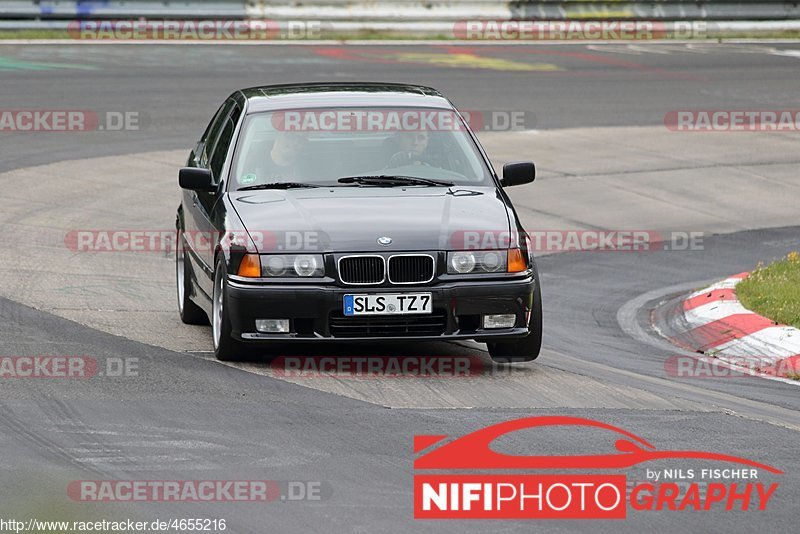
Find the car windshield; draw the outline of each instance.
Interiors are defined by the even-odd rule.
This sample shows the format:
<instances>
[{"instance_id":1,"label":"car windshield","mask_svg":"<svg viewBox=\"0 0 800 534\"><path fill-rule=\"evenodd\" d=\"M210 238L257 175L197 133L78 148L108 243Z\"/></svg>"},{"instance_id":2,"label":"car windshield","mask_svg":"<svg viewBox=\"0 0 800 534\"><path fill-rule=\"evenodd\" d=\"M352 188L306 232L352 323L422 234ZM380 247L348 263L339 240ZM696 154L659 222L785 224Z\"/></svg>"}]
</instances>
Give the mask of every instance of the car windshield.
<instances>
[{"instance_id":1,"label":"car windshield","mask_svg":"<svg viewBox=\"0 0 800 534\"><path fill-rule=\"evenodd\" d=\"M239 139L234 163L230 190L251 189L286 186L299 187L303 184L360 187L430 187L454 185L488 186L492 184L489 170L460 117L453 110L405 108L387 109L365 108L328 108L275 111L248 115Z\"/></svg>"}]
</instances>

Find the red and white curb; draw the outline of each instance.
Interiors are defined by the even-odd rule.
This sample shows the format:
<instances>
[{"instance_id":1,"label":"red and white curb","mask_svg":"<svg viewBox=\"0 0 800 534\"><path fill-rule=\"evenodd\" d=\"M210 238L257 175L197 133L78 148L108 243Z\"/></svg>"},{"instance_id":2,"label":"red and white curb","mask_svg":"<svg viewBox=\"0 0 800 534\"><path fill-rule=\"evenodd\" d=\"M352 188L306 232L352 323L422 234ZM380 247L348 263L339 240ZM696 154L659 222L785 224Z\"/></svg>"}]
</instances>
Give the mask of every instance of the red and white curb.
<instances>
[{"instance_id":1,"label":"red and white curb","mask_svg":"<svg viewBox=\"0 0 800 534\"><path fill-rule=\"evenodd\" d=\"M660 333L682 348L709 356L726 363L747 368L759 374L776 377L795 378L800 374L800 330L776 323L745 308L738 300L735 289L736 285L750 274L746 272L728 278L661 307L653 312L653 324Z\"/></svg>"}]
</instances>

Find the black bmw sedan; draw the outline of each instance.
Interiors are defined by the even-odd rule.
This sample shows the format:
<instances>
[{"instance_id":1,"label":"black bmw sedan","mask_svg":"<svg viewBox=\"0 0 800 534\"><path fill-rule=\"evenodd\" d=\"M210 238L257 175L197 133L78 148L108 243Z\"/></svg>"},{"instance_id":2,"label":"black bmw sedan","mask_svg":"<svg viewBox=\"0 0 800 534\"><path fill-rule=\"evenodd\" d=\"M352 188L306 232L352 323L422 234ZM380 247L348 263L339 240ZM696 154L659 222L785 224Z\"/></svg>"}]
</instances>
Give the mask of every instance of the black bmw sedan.
<instances>
[{"instance_id":1,"label":"black bmw sedan","mask_svg":"<svg viewBox=\"0 0 800 534\"><path fill-rule=\"evenodd\" d=\"M470 127L470 121L434 88L382 83L316 83L266 86L236 91L221 105L178 175L183 196L177 214L176 278L180 317L186 324L212 324L214 351L219 360L238 360L255 347L284 342L472 339L487 343L492 359L503 363L534 360L539 354L542 336L542 308L537 270L529 240L503 188L533 182L536 173L532 162L506 164L498 177Z\"/></svg>"}]
</instances>

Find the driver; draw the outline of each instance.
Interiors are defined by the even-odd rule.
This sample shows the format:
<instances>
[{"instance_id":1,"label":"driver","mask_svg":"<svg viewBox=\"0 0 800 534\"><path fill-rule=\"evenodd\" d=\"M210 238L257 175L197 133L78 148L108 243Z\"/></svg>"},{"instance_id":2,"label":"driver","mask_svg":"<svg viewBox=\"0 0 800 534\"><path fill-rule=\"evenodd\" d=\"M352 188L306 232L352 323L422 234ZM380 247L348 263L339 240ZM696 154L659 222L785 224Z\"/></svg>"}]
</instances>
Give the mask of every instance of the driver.
<instances>
[{"instance_id":1,"label":"driver","mask_svg":"<svg viewBox=\"0 0 800 534\"><path fill-rule=\"evenodd\" d=\"M426 130L410 132L405 131L397 133L397 139L399 151L392 155L387 166L390 168L408 165L431 165L427 160L426 153L429 141L429 132Z\"/></svg>"},{"instance_id":2,"label":"driver","mask_svg":"<svg viewBox=\"0 0 800 534\"><path fill-rule=\"evenodd\" d=\"M279 131L269 153L269 158L255 170L260 182L267 183L291 181L296 181L299 175L298 163L300 162L300 156L308 140L307 132Z\"/></svg>"}]
</instances>

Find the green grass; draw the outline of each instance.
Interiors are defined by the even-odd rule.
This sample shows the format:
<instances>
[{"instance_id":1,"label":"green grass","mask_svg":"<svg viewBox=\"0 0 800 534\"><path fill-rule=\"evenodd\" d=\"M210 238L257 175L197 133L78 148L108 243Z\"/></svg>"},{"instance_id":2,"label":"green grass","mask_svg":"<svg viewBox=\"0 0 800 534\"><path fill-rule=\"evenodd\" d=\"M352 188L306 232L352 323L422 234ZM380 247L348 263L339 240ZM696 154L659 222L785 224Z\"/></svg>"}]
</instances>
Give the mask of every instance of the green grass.
<instances>
[{"instance_id":1,"label":"green grass","mask_svg":"<svg viewBox=\"0 0 800 534\"><path fill-rule=\"evenodd\" d=\"M0 40L23 39L68 39L69 37L66 31L62 30L0 30Z\"/></svg>"},{"instance_id":2,"label":"green grass","mask_svg":"<svg viewBox=\"0 0 800 534\"><path fill-rule=\"evenodd\" d=\"M800 253L792 252L784 259L765 267L760 264L751 274L736 286L737 296L745 307L776 322L800 328Z\"/></svg>"}]
</instances>

